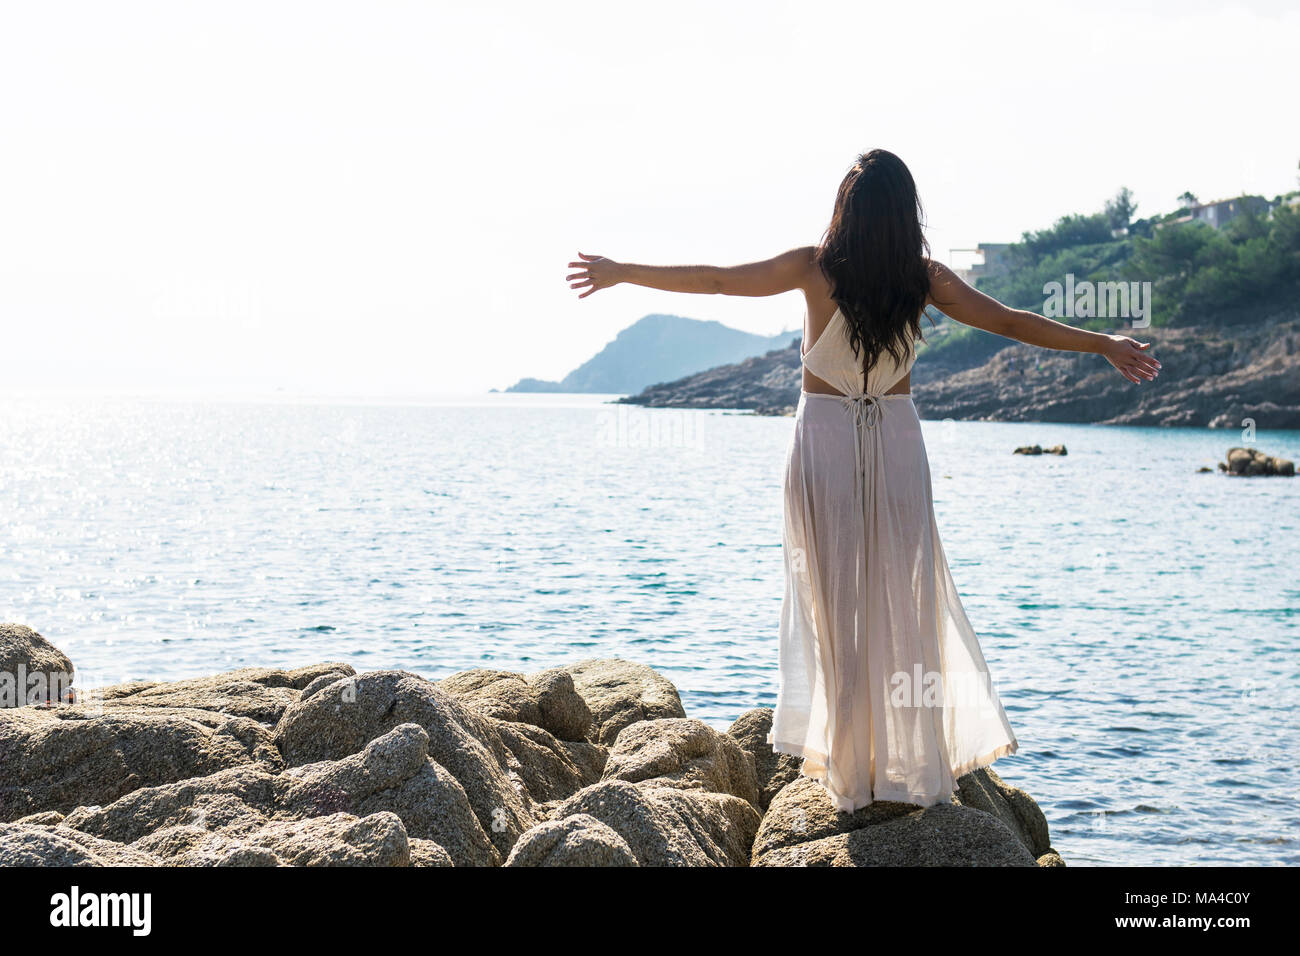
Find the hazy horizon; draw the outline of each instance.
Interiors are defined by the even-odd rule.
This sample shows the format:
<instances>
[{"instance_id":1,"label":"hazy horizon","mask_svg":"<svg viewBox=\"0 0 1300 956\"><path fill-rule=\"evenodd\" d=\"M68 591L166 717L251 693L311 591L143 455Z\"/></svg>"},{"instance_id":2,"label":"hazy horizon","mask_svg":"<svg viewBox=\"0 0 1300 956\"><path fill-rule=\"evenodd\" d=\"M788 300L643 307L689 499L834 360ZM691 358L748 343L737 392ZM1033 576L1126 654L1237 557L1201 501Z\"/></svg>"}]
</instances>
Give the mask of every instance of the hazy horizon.
<instances>
[{"instance_id":1,"label":"hazy horizon","mask_svg":"<svg viewBox=\"0 0 1300 956\"><path fill-rule=\"evenodd\" d=\"M739 263L819 239L839 180L858 152L879 145L900 153L919 181L935 257L982 242L1011 241L1068 213L1095 211L1123 185L1133 189L1141 216L1172 210L1185 189L1207 199L1253 192L1270 197L1296 188L1300 132L1275 106L1300 87L1300 12L1276 1L1225 9L1206 3L1106 3L941 5L923 10L867 9L855 3L659 4L651 17L631 6L555 11L499 2L466 9L423 5L291 4L48 4L7 10L0 22L0 71L13 95L5 98L4 217L0 224L0 306L5 321L6 389L423 395L503 389L524 376L558 380L646 313L685 315L768 336L797 326L803 309L797 293L765 299L685 296L621 287L578 301L562 278L577 250L637 261Z\"/></svg>"}]
</instances>

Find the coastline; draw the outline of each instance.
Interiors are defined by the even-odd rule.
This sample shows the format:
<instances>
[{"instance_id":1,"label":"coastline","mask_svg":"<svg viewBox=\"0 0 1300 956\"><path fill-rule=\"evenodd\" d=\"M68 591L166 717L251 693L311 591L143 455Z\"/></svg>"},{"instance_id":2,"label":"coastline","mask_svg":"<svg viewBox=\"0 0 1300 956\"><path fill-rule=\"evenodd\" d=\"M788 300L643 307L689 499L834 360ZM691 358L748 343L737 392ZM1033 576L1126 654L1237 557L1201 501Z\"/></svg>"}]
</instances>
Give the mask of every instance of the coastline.
<instances>
[{"instance_id":1,"label":"coastline","mask_svg":"<svg viewBox=\"0 0 1300 956\"><path fill-rule=\"evenodd\" d=\"M1138 387L1123 380L1102 357L1089 354L1049 352L990 336L989 355L975 350L956 356L951 349L922 346L910 386L922 420L1066 423L1234 429L1250 418L1262 429L1300 429L1300 317L1282 313L1250 326L1209 325L1149 328L1135 333L1152 342L1166 369L1161 378ZM655 385L620 402L643 407L737 409L768 415L792 415L802 382L798 340L789 347L733 365L715 368L676 381Z\"/></svg>"}]
</instances>

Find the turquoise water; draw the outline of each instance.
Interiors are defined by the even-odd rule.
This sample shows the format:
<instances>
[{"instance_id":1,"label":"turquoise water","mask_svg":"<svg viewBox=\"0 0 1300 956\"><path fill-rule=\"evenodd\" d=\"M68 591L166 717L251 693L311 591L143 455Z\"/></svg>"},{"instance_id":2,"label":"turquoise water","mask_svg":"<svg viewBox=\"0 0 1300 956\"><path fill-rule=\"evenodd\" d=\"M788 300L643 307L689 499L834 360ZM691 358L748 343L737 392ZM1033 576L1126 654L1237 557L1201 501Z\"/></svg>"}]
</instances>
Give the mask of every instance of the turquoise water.
<instances>
[{"instance_id":1,"label":"turquoise water","mask_svg":"<svg viewBox=\"0 0 1300 956\"><path fill-rule=\"evenodd\" d=\"M436 678L474 665L529 670L592 656L623 656L653 665L678 685L689 713L721 727L746 708L775 703L776 627L782 590L780 479L792 421L715 412L629 409L588 397L499 395L409 405L22 398L7 399L0 431L0 619L30 623L70 654L86 684L191 676L248 665L294 665L334 658L364 669L398 667ZM1059 425L925 422L938 519L956 580L1022 747L996 769L1035 796L1048 814L1055 844L1070 864L1274 864L1298 862L1296 649L1300 642L1300 479L1235 479L1194 472L1242 441L1239 433ZM1300 461L1300 432L1260 432L1257 447ZM1013 446L1066 443L1067 458L1011 456Z\"/></svg>"}]
</instances>

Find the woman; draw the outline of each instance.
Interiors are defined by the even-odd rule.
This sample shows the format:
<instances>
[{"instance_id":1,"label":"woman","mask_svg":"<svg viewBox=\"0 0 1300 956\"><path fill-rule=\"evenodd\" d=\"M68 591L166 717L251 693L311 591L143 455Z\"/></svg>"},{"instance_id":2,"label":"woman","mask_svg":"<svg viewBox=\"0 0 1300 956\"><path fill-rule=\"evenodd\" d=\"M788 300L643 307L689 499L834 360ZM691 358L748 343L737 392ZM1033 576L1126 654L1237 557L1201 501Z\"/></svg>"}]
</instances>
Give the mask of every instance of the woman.
<instances>
[{"instance_id":1,"label":"woman","mask_svg":"<svg viewBox=\"0 0 1300 956\"><path fill-rule=\"evenodd\" d=\"M775 750L802 758L801 772L822 782L837 808L848 813L879 799L929 805L948 800L962 774L1014 752L1018 746L951 577L934 518L929 470L920 422L908 388L924 307L932 305L956 321L1045 349L1100 353L1132 383L1155 379L1160 367L1144 342L1069 327L1032 312L1010 309L967 285L947 267L929 259L915 184L905 164L894 154L878 149L860 156L839 187L832 219L820 246L797 248L766 261L731 267L634 265L582 253L568 279L580 298L622 282L675 292L765 296L800 289L806 298L802 384L785 474L784 560L786 585L780 627L780 690L768 742Z\"/></svg>"}]
</instances>

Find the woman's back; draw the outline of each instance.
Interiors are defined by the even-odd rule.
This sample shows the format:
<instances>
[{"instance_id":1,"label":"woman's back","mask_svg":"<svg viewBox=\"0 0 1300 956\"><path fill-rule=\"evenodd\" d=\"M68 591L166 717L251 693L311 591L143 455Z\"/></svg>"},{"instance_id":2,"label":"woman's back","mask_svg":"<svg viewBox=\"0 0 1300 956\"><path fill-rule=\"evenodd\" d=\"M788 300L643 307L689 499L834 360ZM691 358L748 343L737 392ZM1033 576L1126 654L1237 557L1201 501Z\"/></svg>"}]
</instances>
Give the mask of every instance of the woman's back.
<instances>
[{"instance_id":1,"label":"woman's back","mask_svg":"<svg viewBox=\"0 0 1300 956\"><path fill-rule=\"evenodd\" d=\"M815 382L829 386L832 392L843 395L857 395L863 392L874 395L895 394L908 391L910 380L910 369L915 360L914 342L909 339L907 348L900 361L886 351L882 351L864 377L863 369L864 361L862 353L855 355L850 343L846 321L842 310L837 308L817 338L803 349L801 357L806 381L810 376Z\"/></svg>"},{"instance_id":2,"label":"woman's back","mask_svg":"<svg viewBox=\"0 0 1300 956\"><path fill-rule=\"evenodd\" d=\"M855 356L849 343L847 324L842 310L830 293L829 283L819 274L820 282L809 283L821 287L806 292L807 306L803 327L802 360L802 390L816 394L851 395L863 390L875 394L900 394L910 391L910 369L915 359L914 342L910 342L903 363L896 362L887 352L882 353L864 380L861 355ZM811 271L819 271L814 264Z\"/></svg>"}]
</instances>

